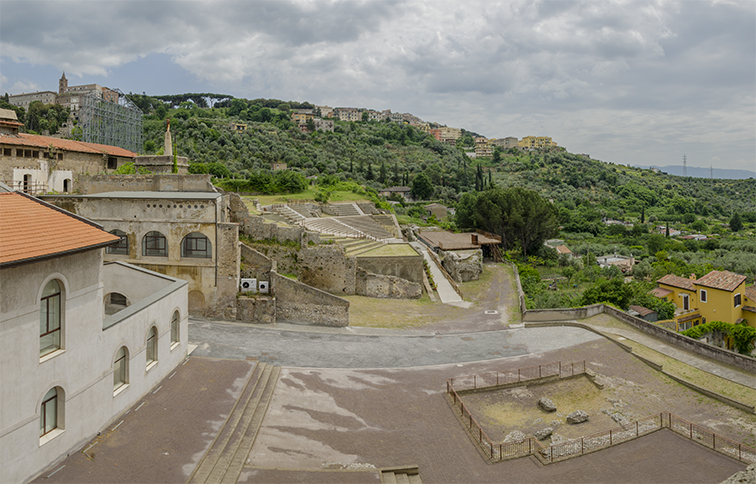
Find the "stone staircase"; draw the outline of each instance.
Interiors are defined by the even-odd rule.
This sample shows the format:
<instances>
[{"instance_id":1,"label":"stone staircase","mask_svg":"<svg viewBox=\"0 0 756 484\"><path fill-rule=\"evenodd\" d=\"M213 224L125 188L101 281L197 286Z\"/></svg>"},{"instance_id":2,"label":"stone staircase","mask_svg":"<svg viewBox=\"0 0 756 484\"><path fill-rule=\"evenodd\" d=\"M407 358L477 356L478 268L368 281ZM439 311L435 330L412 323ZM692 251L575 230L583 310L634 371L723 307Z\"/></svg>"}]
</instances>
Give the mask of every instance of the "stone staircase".
<instances>
[{"instance_id":1,"label":"stone staircase","mask_svg":"<svg viewBox=\"0 0 756 484\"><path fill-rule=\"evenodd\" d=\"M287 205L273 205L271 209L275 213L283 217L291 223L293 224L297 224L303 221L307 218L299 212L293 209Z\"/></svg>"},{"instance_id":2,"label":"stone staircase","mask_svg":"<svg viewBox=\"0 0 756 484\"><path fill-rule=\"evenodd\" d=\"M422 484L419 474L418 466L408 466L404 467L400 467L382 468L380 476L382 484Z\"/></svg>"},{"instance_id":3,"label":"stone staircase","mask_svg":"<svg viewBox=\"0 0 756 484\"><path fill-rule=\"evenodd\" d=\"M331 208L335 215L340 217L347 216L354 216L365 215L359 206L355 203L338 203L334 204L331 204Z\"/></svg>"},{"instance_id":4,"label":"stone staircase","mask_svg":"<svg viewBox=\"0 0 756 484\"><path fill-rule=\"evenodd\" d=\"M380 241L373 241L369 239L359 239L357 240L341 244L344 248L347 255L357 255L374 249L381 246L385 245L385 243Z\"/></svg>"},{"instance_id":5,"label":"stone staircase","mask_svg":"<svg viewBox=\"0 0 756 484\"><path fill-rule=\"evenodd\" d=\"M244 389L220 431L190 477L188 484L235 484L239 477L246 462L269 404L280 373L280 368L258 362Z\"/></svg>"}]
</instances>

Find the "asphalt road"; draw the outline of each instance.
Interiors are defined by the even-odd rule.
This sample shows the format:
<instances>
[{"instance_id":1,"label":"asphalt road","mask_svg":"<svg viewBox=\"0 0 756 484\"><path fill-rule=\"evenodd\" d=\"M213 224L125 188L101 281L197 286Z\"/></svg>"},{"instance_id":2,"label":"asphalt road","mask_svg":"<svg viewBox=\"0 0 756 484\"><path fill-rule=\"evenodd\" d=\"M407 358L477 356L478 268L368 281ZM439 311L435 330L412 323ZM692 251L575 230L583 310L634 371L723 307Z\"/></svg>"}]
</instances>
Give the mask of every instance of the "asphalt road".
<instances>
[{"instance_id":1,"label":"asphalt road","mask_svg":"<svg viewBox=\"0 0 756 484\"><path fill-rule=\"evenodd\" d=\"M596 334L579 328L569 327L547 328L518 328L484 332L436 334L397 330L375 334L347 334L348 331L360 331L360 328L349 329L343 328L331 330L303 326L283 329L254 326L237 323L189 319L190 343L198 345L192 354L196 356L231 359L255 357L264 362L289 367L316 368L397 368L480 361L547 352L599 339Z\"/></svg>"}]
</instances>

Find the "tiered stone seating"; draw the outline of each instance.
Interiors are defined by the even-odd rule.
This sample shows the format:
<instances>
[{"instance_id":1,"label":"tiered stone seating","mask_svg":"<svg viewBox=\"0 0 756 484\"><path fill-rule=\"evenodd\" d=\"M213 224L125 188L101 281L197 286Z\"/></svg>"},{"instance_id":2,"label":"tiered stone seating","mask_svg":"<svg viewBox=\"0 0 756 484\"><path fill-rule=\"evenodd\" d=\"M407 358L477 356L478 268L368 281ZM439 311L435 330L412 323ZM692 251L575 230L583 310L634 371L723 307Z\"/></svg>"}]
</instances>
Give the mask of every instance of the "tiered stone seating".
<instances>
[{"instance_id":1,"label":"tiered stone seating","mask_svg":"<svg viewBox=\"0 0 756 484\"><path fill-rule=\"evenodd\" d=\"M350 217L340 217L338 220L366 234L370 238L381 240L394 238L394 235L389 232L376 222L375 222L371 216L354 216Z\"/></svg>"},{"instance_id":2,"label":"tiered stone seating","mask_svg":"<svg viewBox=\"0 0 756 484\"><path fill-rule=\"evenodd\" d=\"M307 218L287 205L275 205L271 208L273 212L282 216L290 222L294 224L301 222Z\"/></svg>"},{"instance_id":3,"label":"tiered stone seating","mask_svg":"<svg viewBox=\"0 0 756 484\"><path fill-rule=\"evenodd\" d=\"M324 234L333 235L338 237L357 238L361 238L366 237L366 235L350 226L340 222L337 218L320 218L318 219L308 219L303 222L303 225L309 230Z\"/></svg>"},{"instance_id":4,"label":"tiered stone seating","mask_svg":"<svg viewBox=\"0 0 756 484\"><path fill-rule=\"evenodd\" d=\"M340 203L336 204L331 204L331 207L336 216L340 217L349 216L356 216L363 215L362 211L358 208L356 204L352 203Z\"/></svg>"}]
</instances>

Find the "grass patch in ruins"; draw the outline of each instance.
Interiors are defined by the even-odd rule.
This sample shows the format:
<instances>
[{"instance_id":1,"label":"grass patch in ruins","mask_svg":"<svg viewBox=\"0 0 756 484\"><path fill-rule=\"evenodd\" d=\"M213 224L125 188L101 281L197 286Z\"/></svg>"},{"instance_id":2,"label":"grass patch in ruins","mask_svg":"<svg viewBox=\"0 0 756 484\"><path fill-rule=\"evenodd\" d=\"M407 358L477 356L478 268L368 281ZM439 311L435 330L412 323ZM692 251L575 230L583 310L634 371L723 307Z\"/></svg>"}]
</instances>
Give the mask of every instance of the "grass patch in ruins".
<instances>
[{"instance_id":1,"label":"grass patch in ruins","mask_svg":"<svg viewBox=\"0 0 756 484\"><path fill-rule=\"evenodd\" d=\"M295 194L277 195L242 196L242 198L249 201L249 206L253 206L252 201L256 199L263 206L280 203L297 202L309 202L316 203L315 198L316 188L309 188L303 192ZM349 191L333 191L329 199L329 203L348 202L368 202L364 195L360 195Z\"/></svg>"},{"instance_id":2,"label":"grass patch in ruins","mask_svg":"<svg viewBox=\"0 0 756 484\"><path fill-rule=\"evenodd\" d=\"M425 293L420 299L383 299L360 296L341 296L350 301L350 326L399 329L415 328L447 318L459 317L464 314L464 309L432 302Z\"/></svg>"},{"instance_id":3,"label":"grass patch in ruins","mask_svg":"<svg viewBox=\"0 0 756 484\"><path fill-rule=\"evenodd\" d=\"M418 253L408 244L384 244L384 245L360 254L358 256L377 257L409 256L415 256L420 257Z\"/></svg>"},{"instance_id":4,"label":"grass patch in ruins","mask_svg":"<svg viewBox=\"0 0 756 484\"><path fill-rule=\"evenodd\" d=\"M600 390L584 376L537 385L522 386L486 392L468 394L460 396L491 439L495 442L501 442L507 434L517 429L530 437L537 431L546 427L554 427L554 432L569 439L576 438L616 427L616 423L600 410L612 407L606 398L612 395L611 390ZM566 415L577 410L584 410L590 415L589 421L579 424L566 424ZM550 398L556 405L558 411L549 413L540 409L536 403L542 397ZM558 425L553 425L552 421L558 421Z\"/></svg>"}]
</instances>

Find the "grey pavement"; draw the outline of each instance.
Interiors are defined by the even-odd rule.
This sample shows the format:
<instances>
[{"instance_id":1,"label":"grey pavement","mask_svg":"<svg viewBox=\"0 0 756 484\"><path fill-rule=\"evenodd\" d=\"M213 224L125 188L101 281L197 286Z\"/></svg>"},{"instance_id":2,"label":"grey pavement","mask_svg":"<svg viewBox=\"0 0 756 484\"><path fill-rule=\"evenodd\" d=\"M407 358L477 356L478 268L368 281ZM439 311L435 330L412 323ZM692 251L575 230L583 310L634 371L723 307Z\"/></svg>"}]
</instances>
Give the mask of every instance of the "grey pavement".
<instances>
[{"instance_id":1,"label":"grey pavement","mask_svg":"<svg viewBox=\"0 0 756 484\"><path fill-rule=\"evenodd\" d=\"M428 264L436 286L436 290L442 303L449 304L461 304L465 302L463 300L442 273L438 266L428 253L427 247L423 244L419 242L411 242L410 244L415 248L420 251Z\"/></svg>"},{"instance_id":2,"label":"grey pavement","mask_svg":"<svg viewBox=\"0 0 756 484\"><path fill-rule=\"evenodd\" d=\"M517 328L495 331L467 333L445 333L441 334L413 331L361 331L350 328L315 328L307 326L279 325L269 326L194 319L190 318L189 325L190 343L198 345L192 356L237 359L255 357L264 362L284 366L311 368L398 368L481 361L541 353L601 339L599 335L584 329L572 327Z\"/></svg>"}]
</instances>

